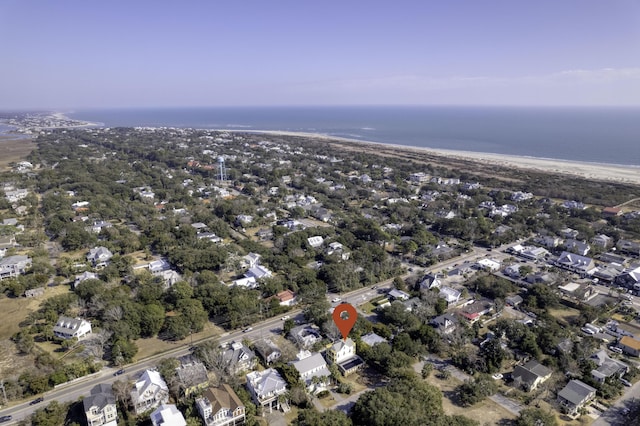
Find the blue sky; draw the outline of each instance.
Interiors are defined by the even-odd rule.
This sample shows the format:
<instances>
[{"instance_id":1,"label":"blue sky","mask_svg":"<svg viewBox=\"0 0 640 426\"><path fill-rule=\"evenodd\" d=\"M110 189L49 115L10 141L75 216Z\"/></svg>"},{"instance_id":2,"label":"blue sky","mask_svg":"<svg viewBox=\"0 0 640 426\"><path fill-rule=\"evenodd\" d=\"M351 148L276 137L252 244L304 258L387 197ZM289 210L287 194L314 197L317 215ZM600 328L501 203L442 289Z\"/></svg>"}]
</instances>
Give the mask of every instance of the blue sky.
<instances>
[{"instance_id":1,"label":"blue sky","mask_svg":"<svg viewBox=\"0 0 640 426\"><path fill-rule=\"evenodd\" d=\"M0 0L0 108L51 108L262 105L362 105L409 104L432 105L640 105L640 0L506 0L336 1L330 0L152 1Z\"/></svg>"}]
</instances>

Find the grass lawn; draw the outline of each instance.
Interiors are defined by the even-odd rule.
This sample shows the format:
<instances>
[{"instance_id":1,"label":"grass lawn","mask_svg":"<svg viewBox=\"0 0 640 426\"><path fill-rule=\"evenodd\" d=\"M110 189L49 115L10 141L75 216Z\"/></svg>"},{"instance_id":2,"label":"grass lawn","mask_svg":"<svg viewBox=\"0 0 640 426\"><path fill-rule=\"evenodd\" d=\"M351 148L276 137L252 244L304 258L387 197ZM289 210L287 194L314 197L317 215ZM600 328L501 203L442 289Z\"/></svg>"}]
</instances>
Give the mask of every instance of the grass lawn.
<instances>
[{"instance_id":1,"label":"grass lawn","mask_svg":"<svg viewBox=\"0 0 640 426\"><path fill-rule=\"evenodd\" d=\"M224 333L224 330L216 326L210 322L207 322L203 331L192 335L182 340L175 342L166 341L156 338L139 339L134 342L138 348L138 352L134 358L134 362L169 350L176 349L182 346L187 346L191 344L191 341L195 346L201 340L215 336L219 336Z\"/></svg>"},{"instance_id":2,"label":"grass lawn","mask_svg":"<svg viewBox=\"0 0 640 426\"><path fill-rule=\"evenodd\" d=\"M360 309L367 314L371 314L375 310L375 306L369 302L367 302L363 304L358 306L359 310Z\"/></svg>"},{"instance_id":3,"label":"grass lawn","mask_svg":"<svg viewBox=\"0 0 640 426\"><path fill-rule=\"evenodd\" d=\"M573 323L575 319L579 318L580 312L574 308L566 307L561 308L549 309L549 313L555 318L559 319L567 325Z\"/></svg>"},{"instance_id":4,"label":"grass lawn","mask_svg":"<svg viewBox=\"0 0 640 426\"><path fill-rule=\"evenodd\" d=\"M12 137L0 137L0 146L2 150L2 156L0 156L0 171L2 170L9 169L9 163L24 160L36 146L31 139L23 138L16 139Z\"/></svg>"}]
</instances>

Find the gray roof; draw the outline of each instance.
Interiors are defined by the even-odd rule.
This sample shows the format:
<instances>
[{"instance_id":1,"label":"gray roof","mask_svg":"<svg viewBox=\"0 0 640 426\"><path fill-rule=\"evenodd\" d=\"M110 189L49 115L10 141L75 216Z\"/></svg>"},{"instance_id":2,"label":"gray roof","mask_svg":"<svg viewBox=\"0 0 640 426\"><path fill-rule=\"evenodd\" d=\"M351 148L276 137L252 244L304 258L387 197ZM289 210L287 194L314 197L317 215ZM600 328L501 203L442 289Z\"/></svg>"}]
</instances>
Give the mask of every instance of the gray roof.
<instances>
[{"instance_id":1,"label":"gray roof","mask_svg":"<svg viewBox=\"0 0 640 426\"><path fill-rule=\"evenodd\" d=\"M361 336L362 343L363 342L370 346L374 346L375 344L380 343L387 342L387 340L380 336L375 333L372 333L374 332Z\"/></svg>"},{"instance_id":2,"label":"gray roof","mask_svg":"<svg viewBox=\"0 0 640 426\"><path fill-rule=\"evenodd\" d=\"M585 402L585 401L590 394L596 392L596 389L590 386L579 380L571 380L558 394L559 397L577 406Z\"/></svg>"},{"instance_id":3,"label":"gray roof","mask_svg":"<svg viewBox=\"0 0 640 426\"><path fill-rule=\"evenodd\" d=\"M107 405L115 404L116 401L112 391L112 386L109 384L98 384L92 388L90 392L90 396L83 399L84 412L89 411L92 407L96 406L100 411L104 409Z\"/></svg>"},{"instance_id":4,"label":"gray roof","mask_svg":"<svg viewBox=\"0 0 640 426\"><path fill-rule=\"evenodd\" d=\"M310 371L316 368L320 367L320 371L313 374L313 376L326 376L330 375L327 365L324 359L320 353L316 353L308 357L301 360L295 361L292 364L298 371L302 376L306 374Z\"/></svg>"},{"instance_id":5,"label":"gray roof","mask_svg":"<svg viewBox=\"0 0 640 426\"><path fill-rule=\"evenodd\" d=\"M536 379L540 378L550 375L552 371L535 360L531 360L525 364L521 366L519 365L515 367L512 376L515 380L519 380L526 384L531 385L535 382Z\"/></svg>"}]
</instances>

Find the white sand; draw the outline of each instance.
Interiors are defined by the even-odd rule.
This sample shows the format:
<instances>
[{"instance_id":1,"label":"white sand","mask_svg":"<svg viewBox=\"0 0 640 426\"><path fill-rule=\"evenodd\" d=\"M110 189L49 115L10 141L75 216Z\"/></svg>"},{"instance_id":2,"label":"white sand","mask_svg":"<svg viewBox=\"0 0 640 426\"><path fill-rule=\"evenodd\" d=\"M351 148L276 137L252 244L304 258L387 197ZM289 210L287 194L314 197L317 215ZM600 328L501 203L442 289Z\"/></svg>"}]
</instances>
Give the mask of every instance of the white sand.
<instances>
[{"instance_id":1,"label":"white sand","mask_svg":"<svg viewBox=\"0 0 640 426\"><path fill-rule=\"evenodd\" d=\"M359 144L382 145L388 148L409 151L421 152L444 157L467 160L513 168L532 169L547 173L557 173L577 176L595 180L609 181L640 185L640 166L632 166L594 163L539 158L476 152L414 147L410 146L389 144L343 138L311 133L274 131L258 131L254 133L261 133L279 135L299 136L327 140L337 140Z\"/></svg>"}]
</instances>

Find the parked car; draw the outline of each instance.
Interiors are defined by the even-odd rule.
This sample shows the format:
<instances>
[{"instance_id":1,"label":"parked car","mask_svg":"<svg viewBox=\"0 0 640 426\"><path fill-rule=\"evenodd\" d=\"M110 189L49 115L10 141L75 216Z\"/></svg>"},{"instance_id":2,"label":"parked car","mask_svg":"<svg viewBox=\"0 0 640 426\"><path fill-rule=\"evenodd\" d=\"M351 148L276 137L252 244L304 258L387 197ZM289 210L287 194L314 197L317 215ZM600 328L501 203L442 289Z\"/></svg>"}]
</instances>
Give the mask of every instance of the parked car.
<instances>
[{"instance_id":1,"label":"parked car","mask_svg":"<svg viewBox=\"0 0 640 426\"><path fill-rule=\"evenodd\" d=\"M333 303L337 303L341 301L341 298L337 297L336 297L331 300Z\"/></svg>"},{"instance_id":2,"label":"parked car","mask_svg":"<svg viewBox=\"0 0 640 426\"><path fill-rule=\"evenodd\" d=\"M609 349L614 352L622 355L623 351L621 348L613 346L609 346Z\"/></svg>"},{"instance_id":3,"label":"parked car","mask_svg":"<svg viewBox=\"0 0 640 426\"><path fill-rule=\"evenodd\" d=\"M12 420L12 416L10 415L7 415L0 417L0 423L2 423L7 422Z\"/></svg>"},{"instance_id":4,"label":"parked car","mask_svg":"<svg viewBox=\"0 0 640 426\"><path fill-rule=\"evenodd\" d=\"M112 375L116 376L121 375L125 373L125 370L124 369L120 369L113 373L115 374Z\"/></svg>"},{"instance_id":5,"label":"parked car","mask_svg":"<svg viewBox=\"0 0 640 426\"><path fill-rule=\"evenodd\" d=\"M492 375L492 378L495 380L501 380L503 377L504 376L500 373L496 373Z\"/></svg>"},{"instance_id":6,"label":"parked car","mask_svg":"<svg viewBox=\"0 0 640 426\"><path fill-rule=\"evenodd\" d=\"M286 320L290 319L290 316L288 315L286 315L282 317L281 318L282 321L286 321Z\"/></svg>"},{"instance_id":7,"label":"parked car","mask_svg":"<svg viewBox=\"0 0 640 426\"><path fill-rule=\"evenodd\" d=\"M620 377L620 382L624 385L628 387L631 387L632 385L632 383L631 383L625 379L621 378Z\"/></svg>"},{"instance_id":8,"label":"parked car","mask_svg":"<svg viewBox=\"0 0 640 426\"><path fill-rule=\"evenodd\" d=\"M253 330L253 327L249 327L243 330L244 334L245 333L249 332Z\"/></svg>"}]
</instances>

